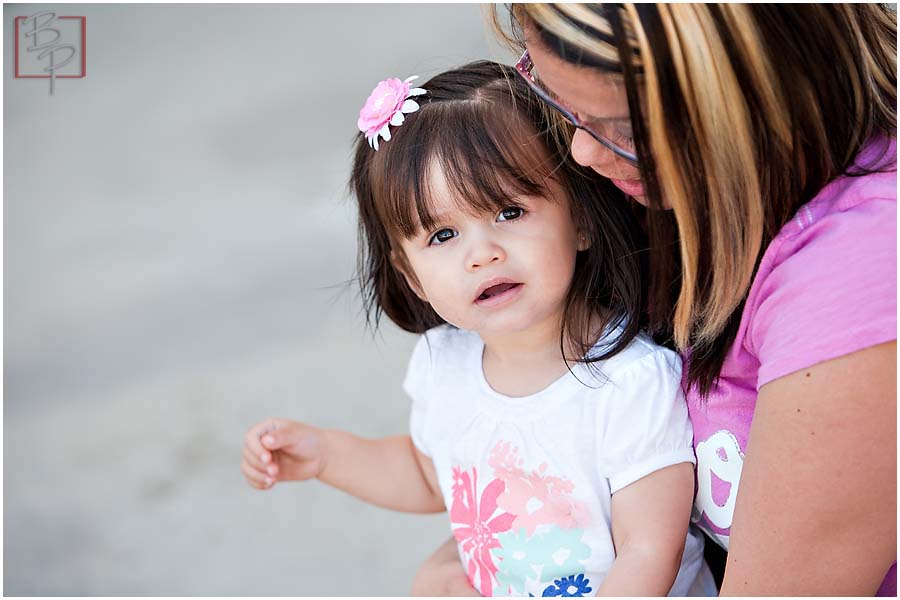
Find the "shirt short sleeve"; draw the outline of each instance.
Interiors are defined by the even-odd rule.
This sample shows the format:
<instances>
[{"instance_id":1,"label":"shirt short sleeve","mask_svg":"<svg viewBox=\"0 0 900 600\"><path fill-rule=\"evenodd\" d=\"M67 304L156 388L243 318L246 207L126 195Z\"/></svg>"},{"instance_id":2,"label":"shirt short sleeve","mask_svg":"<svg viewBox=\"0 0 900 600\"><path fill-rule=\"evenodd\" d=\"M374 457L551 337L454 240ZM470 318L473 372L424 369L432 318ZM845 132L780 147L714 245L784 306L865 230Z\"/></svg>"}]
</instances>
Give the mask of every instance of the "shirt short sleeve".
<instances>
[{"instance_id":1,"label":"shirt short sleeve","mask_svg":"<svg viewBox=\"0 0 900 600\"><path fill-rule=\"evenodd\" d=\"M601 474L609 480L610 491L614 493L654 471L683 462L695 463L692 441L692 430L681 385L681 361L678 355L664 348L657 348L652 352L624 367L621 372L612 374L610 382L615 390L606 410L598 411L599 459Z\"/></svg>"},{"instance_id":2,"label":"shirt short sleeve","mask_svg":"<svg viewBox=\"0 0 900 600\"><path fill-rule=\"evenodd\" d=\"M771 265L760 264L760 281L749 300L748 308L753 311L748 334L749 349L759 360L757 390L768 382L798 370L872 346L896 339L897 283L896 174L889 189L881 192L894 198L873 198L826 212L821 205L804 208L793 221L799 230L784 239L771 257ZM852 195L855 190L849 189L843 195Z\"/></svg>"},{"instance_id":3,"label":"shirt short sleeve","mask_svg":"<svg viewBox=\"0 0 900 600\"><path fill-rule=\"evenodd\" d=\"M425 434L428 399L431 385L433 370L432 348L426 334L422 334L419 339L411 356L403 384L403 388L410 397L412 401L410 421L410 433L414 444L424 455L432 456L423 440L427 439Z\"/></svg>"}]
</instances>

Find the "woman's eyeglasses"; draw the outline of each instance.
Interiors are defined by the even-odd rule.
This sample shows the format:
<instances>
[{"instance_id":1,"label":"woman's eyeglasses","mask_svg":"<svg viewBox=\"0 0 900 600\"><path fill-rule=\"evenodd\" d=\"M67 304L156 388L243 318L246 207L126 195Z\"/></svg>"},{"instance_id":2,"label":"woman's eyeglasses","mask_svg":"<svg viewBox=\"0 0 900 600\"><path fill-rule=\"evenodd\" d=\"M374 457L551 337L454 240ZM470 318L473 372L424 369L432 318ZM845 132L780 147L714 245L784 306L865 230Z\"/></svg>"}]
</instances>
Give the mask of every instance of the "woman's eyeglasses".
<instances>
[{"instance_id":1,"label":"woman's eyeglasses","mask_svg":"<svg viewBox=\"0 0 900 600\"><path fill-rule=\"evenodd\" d=\"M602 145L618 156L634 164L638 162L634 152L624 148L604 135L580 120L548 92L540 87L533 74L534 65L527 49L515 66L516 70L539 97L565 117L573 126L588 133Z\"/></svg>"}]
</instances>

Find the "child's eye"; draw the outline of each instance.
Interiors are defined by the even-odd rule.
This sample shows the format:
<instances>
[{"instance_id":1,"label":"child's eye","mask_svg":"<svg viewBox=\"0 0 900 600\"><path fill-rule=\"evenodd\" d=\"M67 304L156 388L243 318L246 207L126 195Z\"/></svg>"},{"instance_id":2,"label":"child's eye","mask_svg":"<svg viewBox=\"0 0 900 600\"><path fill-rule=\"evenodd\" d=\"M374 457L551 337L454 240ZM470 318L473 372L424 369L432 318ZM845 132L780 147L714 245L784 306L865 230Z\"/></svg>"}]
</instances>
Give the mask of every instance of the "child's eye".
<instances>
[{"instance_id":1,"label":"child's eye","mask_svg":"<svg viewBox=\"0 0 900 600\"><path fill-rule=\"evenodd\" d=\"M440 230L433 234L429 240L429 245L439 245L444 243L457 236L458 234L453 229L445 228Z\"/></svg>"},{"instance_id":2,"label":"child's eye","mask_svg":"<svg viewBox=\"0 0 900 600\"><path fill-rule=\"evenodd\" d=\"M524 212L522 208L515 206L505 208L498 213L497 221L508 221L517 219L521 217Z\"/></svg>"}]
</instances>

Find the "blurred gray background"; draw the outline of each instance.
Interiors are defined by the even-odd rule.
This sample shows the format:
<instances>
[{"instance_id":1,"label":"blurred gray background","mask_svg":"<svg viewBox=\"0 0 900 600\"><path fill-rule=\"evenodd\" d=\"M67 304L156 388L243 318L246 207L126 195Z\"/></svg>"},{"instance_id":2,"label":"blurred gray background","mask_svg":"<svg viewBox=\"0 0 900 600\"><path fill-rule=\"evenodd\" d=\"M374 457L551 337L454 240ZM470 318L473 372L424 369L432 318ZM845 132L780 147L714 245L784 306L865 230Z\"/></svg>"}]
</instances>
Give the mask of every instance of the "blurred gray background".
<instances>
[{"instance_id":1,"label":"blurred gray background","mask_svg":"<svg viewBox=\"0 0 900 600\"><path fill-rule=\"evenodd\" d=\"M4 10L4 545L4 595L406 595L420 562L450 535L446 515L405 515L374 508L316 482L280 485L266 493L249 488L239 470L242 435L249 426L271 415L377 436L406 432L409 402L399 387L415 337L385 322L376 336L366 330L356 289L348 284L355 271L356 219L345 188L358 109L377 82L387 76L423 76L478 58L514 59L493 40L480 5L5 5ZM46 80L13 78L13 19L41 10L87 17L87 78L58 80L52 97Z\"/></svg>"}]
</instances>

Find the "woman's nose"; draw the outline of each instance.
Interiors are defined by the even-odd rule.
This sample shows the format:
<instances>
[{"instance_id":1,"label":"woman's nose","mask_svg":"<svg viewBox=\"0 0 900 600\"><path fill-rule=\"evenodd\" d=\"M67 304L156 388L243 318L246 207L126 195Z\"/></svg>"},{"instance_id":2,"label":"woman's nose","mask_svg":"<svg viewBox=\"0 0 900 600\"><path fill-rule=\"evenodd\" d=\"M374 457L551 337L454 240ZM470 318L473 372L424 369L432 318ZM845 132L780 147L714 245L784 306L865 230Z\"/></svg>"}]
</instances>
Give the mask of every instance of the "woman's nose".
<instances>
[{"instance_id":1,"label":"woman's nose","mask_svg":"<svg viewBox=\"0 0 900 600\"><path fill-rule=\"evenodd\" d=\"M472 240L466 260L466 265L467 271L472 272L490 264L505 262L506 257L506 253L502 246L489 235L483 235Z\"/></svg>"},{"instance_id":2,"label":"woman's nose","mask_svg":"<svg viewBox=\"0 0 900 600\"><path fill-rule=\"evenodd\" d=\"M579 164L585 167L591 168L602 175L617 178L617 171L621 169L615 154L599 142L590 134L580 129L576 129L571 144L571 153L574 160Z\"/></svg>"}]
</instances>

